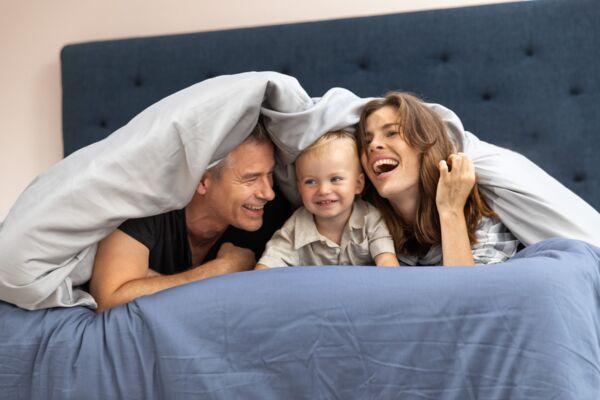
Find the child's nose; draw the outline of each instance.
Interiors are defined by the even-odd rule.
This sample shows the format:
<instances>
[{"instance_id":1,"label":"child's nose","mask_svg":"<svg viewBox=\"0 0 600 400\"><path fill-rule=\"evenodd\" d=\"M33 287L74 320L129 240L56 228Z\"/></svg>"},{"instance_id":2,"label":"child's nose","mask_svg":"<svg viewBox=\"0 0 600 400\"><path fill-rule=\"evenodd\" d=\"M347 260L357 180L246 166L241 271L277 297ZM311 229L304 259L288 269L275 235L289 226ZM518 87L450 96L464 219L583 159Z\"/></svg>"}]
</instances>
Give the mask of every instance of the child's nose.
<instances>
[{"instance_id":1,"label":"child's nose","mask_svg":"<svg viewBox=\"0 0 600 400\"><path fill-rule=\"evenodd\" d=\"M330 185L327 183L321 183L318 188L319 189L319 193L326 193L330 192Z\"/></svg>"}]
</instances>

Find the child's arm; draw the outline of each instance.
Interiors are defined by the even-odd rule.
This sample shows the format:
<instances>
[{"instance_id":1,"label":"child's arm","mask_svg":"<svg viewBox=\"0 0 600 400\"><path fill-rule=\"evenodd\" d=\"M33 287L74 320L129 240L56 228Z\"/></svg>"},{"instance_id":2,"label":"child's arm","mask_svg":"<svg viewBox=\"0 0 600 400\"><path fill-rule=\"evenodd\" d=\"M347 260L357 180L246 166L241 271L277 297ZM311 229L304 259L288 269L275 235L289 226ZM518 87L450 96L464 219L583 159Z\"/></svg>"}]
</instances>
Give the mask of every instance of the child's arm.
<instances>
[{"instance_id":1,"label":"child's arm","mask_svg":"<svg viewBox=\"0 0 600 400\"><path fill-rule=\"evenodd\" d=\"M360 200L367 207L368 213L365 224L369 241L369 250L377 266L398 266L400 265L396 256L394 242L391 234L381 214L376 208L366 201Z\"/></svg>"},{"instance_id":2,"label":"child's arm","mask_svg":"<svg viewBox=\"0 0 600 400\"><path fill-rule=\"evenodd\" d=\"M294 248L295 217L295 213L285 222L281 229L277 230L267 244L261 257L258 261L255 267L255 270L260 270L280 267L284 267L298 265L298 253Z\"/></svg>"},{"instance_id":3,"label":"child's arm","mask_svg":"<svg viewBox=\"0 0 600 400\"><path fill-rule=\"evenodd\" d=\"M378 254L375 258L376 265L379 267L392 267L399 266L399 262L394 253L385 252L385 253Z\"/></svg>"}]
</instances>

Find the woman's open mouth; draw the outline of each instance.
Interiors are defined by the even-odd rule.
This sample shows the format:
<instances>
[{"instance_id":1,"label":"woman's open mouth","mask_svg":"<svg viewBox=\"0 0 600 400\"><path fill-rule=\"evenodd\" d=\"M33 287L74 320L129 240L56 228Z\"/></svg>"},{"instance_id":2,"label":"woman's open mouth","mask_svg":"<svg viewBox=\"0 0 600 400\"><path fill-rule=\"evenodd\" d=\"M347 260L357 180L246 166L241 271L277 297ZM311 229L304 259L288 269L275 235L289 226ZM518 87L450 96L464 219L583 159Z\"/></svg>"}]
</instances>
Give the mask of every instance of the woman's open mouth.
<instances>
[{"instance_id":1,"label":"woman's open mouth","mask_svg":"<svg viewBox=\"0 0 600 400\"><path fill-rule=\"evenodd\" d=\"M376 176L380 176L381 175L392 171L399 165L399 161L389 158L381 159L375 161L372 165L372 169Z\"/></svg>"}]
</instances>

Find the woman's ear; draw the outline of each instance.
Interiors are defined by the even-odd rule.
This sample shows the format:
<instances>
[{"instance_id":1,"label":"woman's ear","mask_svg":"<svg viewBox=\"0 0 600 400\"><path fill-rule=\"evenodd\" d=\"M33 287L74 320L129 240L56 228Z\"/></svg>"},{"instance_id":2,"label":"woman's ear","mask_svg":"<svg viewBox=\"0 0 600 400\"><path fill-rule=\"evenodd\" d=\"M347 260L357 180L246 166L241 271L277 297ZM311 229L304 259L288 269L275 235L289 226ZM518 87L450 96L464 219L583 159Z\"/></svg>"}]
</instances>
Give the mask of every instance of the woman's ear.
<instances>
[{"instance_id":1,"label":"woman's ear","mask_svg":"<svg viewBox=\"0 0 600 400\"><path fill-rule=\"evenodd\" d=\"M357 184L355 194L360 195L362 192L365 186L365 178L364 173L361 172L357 177Z\"/></svg>"}]
</instances>

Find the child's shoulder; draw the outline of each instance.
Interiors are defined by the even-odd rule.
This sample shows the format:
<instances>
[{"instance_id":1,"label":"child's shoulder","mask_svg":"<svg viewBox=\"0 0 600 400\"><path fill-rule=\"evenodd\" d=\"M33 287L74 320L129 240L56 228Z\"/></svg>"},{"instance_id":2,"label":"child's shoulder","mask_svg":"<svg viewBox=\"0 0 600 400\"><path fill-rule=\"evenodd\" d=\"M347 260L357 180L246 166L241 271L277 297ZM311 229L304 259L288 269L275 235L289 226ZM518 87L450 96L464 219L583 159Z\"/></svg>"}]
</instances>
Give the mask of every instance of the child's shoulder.
<instances>
[{"instance_id":1,"label":"child's shoulder","mask_svg":"<svg viewBox=\"0 0 600 400\"><path fill-rule=\"evenodd\" d=\"M356 212L366 217L371 215L377 217L381 215L380 211L373 205L369 202L363 199L359 198L357 198L354 205Z\"/></svg>"},{"instance_id":2,"label":"child's shoulder","mask_svg":"<svg viewBox=\"0 0 600 400\"><path fill-rule=\"evenodd\" d=\"M299 223L306 223L306 221L312 221L312 214L303 206L301 206L297 209L296 209L283 225L282 228L287 229L292 229Z\"/></svg>"}]
</instances>

